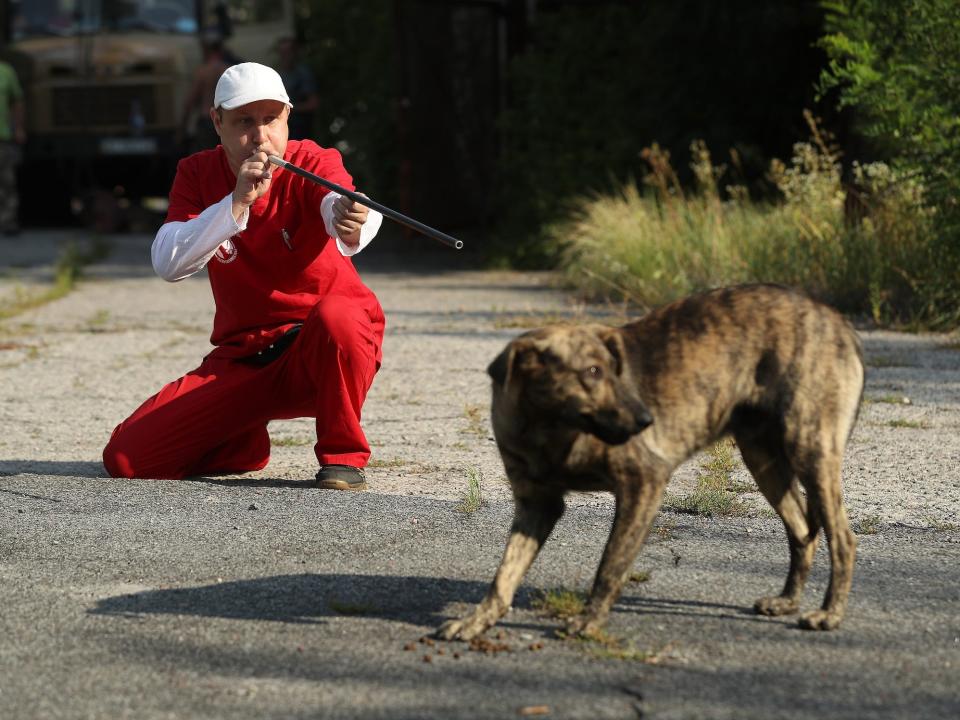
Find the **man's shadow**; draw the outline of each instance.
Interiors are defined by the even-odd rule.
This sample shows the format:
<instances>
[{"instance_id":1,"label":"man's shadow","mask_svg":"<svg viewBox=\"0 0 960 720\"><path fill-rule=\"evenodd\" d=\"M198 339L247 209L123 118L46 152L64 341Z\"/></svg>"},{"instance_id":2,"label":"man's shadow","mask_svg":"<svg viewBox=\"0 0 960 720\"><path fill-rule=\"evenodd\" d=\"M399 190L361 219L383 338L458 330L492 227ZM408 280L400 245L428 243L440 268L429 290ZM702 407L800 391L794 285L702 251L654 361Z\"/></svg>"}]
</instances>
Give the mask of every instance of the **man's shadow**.
<instances>
[{"instance_id":1,"label":"man's shadow","mask_svg":"<svg viewBox=\"0 0 960 720\"><path fill-rule=\"evenodd\" d=\"M89 479L110 479L109 475L101 462L82 461L76 460L56 461L17 459L0 460L0 478L29 474L41 476L88 478ZM301 480L283 478L245 477L234 473L222 476L197 476L173 482L193 482L236 487L272 487L305 488L317 486L315 479L308 476ZM150 480L150 478L141 478L141 480ZM167 480L155 480L160 483ZM0 492L5 492L1 487Z\"/></svg>"},{"instance_id":2,"label":"man's shadow","mask_svg":"<svg viewBox=\"0 0 960 720\"><path fill-rule=\"evenodd\" d=\"M106 470L101 462L82 461L78 460L54 461L22 459L0 460L0 477L8 477L25 474L47 476L95 478L104 478L108 477Z\"/></svg>"},{"instance_id":3,"label":"man's shadow","mask_svg":"<svg viewBox=\"0 0 960 720\"><path fill-rule=\"evenodd\" d=\"M443 612L448 604L458 602L477 603L488 589L488 583L432 577L342 574L280 575L225 582L193 587L150 590L104 598L89 610L90 614L140 618L145 615L187 615L216 618L313 624L324 623L326 618L349 615L389 619L424 625L436 625L448 618Z\"/></svg>"}]
</instances>

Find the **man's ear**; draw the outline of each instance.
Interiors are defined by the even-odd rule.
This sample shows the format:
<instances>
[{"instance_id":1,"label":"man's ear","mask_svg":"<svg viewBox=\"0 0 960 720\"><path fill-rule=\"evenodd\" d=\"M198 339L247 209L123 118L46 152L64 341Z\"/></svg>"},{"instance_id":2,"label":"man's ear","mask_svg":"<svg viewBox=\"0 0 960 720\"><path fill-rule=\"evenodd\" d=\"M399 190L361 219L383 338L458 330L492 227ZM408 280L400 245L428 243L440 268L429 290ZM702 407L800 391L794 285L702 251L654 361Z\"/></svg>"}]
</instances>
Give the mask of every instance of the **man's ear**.
<instances>
[{"instance_id":1,"label":"man's ear","mask_svg":"<svg viewBox=\"0 0 960 720\"><path fill-rule=\"evenodd\" d=\"M487 371L495 383L506 388L512 374L514 361L516 353L516 348L514 343L510 343L489 365Z\"/></svg>"},{"instance_id":2,"label":"man's ear","mask_svg":"<svg viewBox=\"0 0 960 720\"><path fill-rule=\"evenodd\" d=\"M626 364L627 353L624 342L622 331L618 328L597 325L594 331L614 358L614 367L618 376L623 374Z\"/></svg>"}]
</instances>

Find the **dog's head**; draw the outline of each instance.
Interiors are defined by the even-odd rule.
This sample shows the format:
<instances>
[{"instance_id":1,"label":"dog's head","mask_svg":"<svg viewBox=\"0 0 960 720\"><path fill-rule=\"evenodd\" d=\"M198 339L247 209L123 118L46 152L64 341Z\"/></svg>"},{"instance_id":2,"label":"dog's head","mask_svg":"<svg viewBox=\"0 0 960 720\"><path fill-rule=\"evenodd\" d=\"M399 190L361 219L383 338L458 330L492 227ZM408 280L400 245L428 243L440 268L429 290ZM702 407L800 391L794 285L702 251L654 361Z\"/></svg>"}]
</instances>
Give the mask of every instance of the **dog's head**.
<instances>
[{"instance_id":1,"label":"dog's head","mask_svg":"<svg viewBox=\"0 0 960 720\"><path fill-rule=\"evenodd\" d=\"M557 422L594 435L608 444L622 444L654 422L651 414L640 398L630 374L622 333L617 329L599 325L554 325L526 333L513 340L489 366L488 371L494 382L494 390L518 410L550 422Z\"/></svg>"}]
</instances>

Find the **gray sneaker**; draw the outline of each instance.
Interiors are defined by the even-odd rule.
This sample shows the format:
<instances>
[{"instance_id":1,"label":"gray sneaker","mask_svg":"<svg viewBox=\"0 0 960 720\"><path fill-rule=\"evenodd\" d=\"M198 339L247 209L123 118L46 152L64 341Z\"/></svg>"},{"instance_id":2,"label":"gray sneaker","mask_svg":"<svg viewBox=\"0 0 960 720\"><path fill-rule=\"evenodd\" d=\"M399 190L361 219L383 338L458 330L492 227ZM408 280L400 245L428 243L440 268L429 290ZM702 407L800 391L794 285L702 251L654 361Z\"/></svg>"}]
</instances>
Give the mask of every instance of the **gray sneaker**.
<instances>
[{"instance_id":1,"label":"gray sneaker","mask_svg":"<svg viewBox=\"0 0 960 720\"><path fill-rule=\"evenodd\" d=\"M324 489L347 490L363 490L367 489L364 471L360 468L346 465L323 465L315 476L319 487Z\"/></svg>"}]
</instances>

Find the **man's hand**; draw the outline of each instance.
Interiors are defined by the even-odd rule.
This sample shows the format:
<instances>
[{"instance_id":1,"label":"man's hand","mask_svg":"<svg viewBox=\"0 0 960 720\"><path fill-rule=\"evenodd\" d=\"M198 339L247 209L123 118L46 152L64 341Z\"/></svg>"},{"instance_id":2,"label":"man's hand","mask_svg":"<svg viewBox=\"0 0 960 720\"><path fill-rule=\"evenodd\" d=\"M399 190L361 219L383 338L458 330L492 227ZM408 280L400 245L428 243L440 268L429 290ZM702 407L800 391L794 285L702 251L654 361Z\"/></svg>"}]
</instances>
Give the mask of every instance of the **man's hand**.
<instances>
[{"instance_id":1,"label":"man's hand","mask_svg":"<svg viewBox=\"0 0 960 720\"><path fill-rule=\"evenodd\" d=\"M233 194L233 216L239 220L243 213L247 209L260 197L267 193L271 184L272 173L267 152L257 148L253 154L241 164L237 177L237 181Z\"/></svg>"},{"instance_id":2,"label":"man's hand","mask_svg":"<svg viewBox=\"0 0 960 720\"><path fill-rule=\"evenodd\" d=\"M334 227L340 239L345 245L353 247L359 244L361 229L367 218L369 211L367 207L353 201L345 196L341 196L333 204Z\"/></svg>"}]
</instances>

